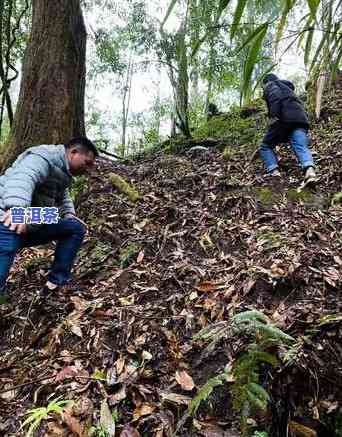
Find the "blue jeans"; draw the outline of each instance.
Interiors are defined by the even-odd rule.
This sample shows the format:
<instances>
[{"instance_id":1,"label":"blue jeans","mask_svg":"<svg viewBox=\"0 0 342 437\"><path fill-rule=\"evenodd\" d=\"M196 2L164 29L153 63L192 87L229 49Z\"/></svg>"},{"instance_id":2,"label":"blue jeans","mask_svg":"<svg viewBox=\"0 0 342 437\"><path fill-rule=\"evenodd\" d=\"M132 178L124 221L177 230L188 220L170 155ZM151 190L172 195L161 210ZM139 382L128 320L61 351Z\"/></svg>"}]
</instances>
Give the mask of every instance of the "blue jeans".
<instances>
[{"instance_id":1,"label":"blue jeans","mask_svg":"<svg viewBox=\"0 0 342 437\"><path fill-rule=\"evenodd\" d=\"M86 233L86 229L80 222L73 218L61 219L57 224L45 224L38 230L19 235L12 231L2 223L0 223L0 290L5 284L11 267L14 261L16 254L21 248L47 244L52 241L56 241L55 255L51 270L48 276L48 280L53 283L59 285L65 284L71 275L71 270Z\"/></svg>"},{"instance_id":2,"label":"blue jeans","mask_svg":"<svg viewBox=\"0 0 342 437\"><path fill-rule=\"evenodd\" d=\"M307 167L314 166L314 164L311 152L309 148L309 141L306 130L301 128L297 128L292 131L288 136L292 147L292 149L296 156L303 169ZM275 145L271 145L263 143L260 148L260 154L263 161L269 173L278 167L278 162L277 157L274 150Z\"/></svg>"}]
</instances>

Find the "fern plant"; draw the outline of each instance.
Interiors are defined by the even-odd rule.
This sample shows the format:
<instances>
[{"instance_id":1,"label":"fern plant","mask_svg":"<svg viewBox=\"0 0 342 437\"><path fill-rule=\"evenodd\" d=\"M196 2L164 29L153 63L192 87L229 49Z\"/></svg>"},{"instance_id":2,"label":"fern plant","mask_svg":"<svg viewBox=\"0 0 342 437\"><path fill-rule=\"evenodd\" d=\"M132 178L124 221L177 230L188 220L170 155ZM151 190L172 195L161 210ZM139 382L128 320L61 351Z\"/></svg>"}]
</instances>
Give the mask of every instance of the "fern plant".
<instances>
[{"instance_id":1,"label":"fern plant","mask_svg":"<svg viewBox=\"0 0 342 437\"><path fill-rule=\"evenodd\" d=\"M194 337L195 341L201 340L208 344L204 353L211 352L222 338L229 338L244 334L250 341L245 353L240 356L234 364L232 372L235 382L232 390L233 406L235 410L241 417L241 428L243 435L248 435L247 419L260 411L266 411L270 398L269 394L260 383L260 369L265 364L273 368L280 364L276 355L279 348L287 350L295 343L295 339L271 324L268 318L261 312L253 310L243 312L234 316L231 322L220 322L203 329ZM215 387L224 383L227 378L227 373L222 373L208 381L200 390L189 406L186 418L195 414L201 402L206 400L210 395ZM259 432L252 437L268 435Z\"/></svg>"},{"instance_id":2,"label":"fern plant","mask_svg":"<svg viewBox=\"0 0 342 437\"><path fill-rule=\"evenodd\" d=\"M98 427L91 427L89 431L89 436L92 437L108 437L109 435L108 431L101 426L96 426Z\"/></svg>"},{"instance_id":3,"label":"fern plant","mask_svg":"<svg viewBox=\"0 0 342 437\"><path fill-rule=\"evenodd\" d=\"M176 436L178 432L188 418L194 416L199 408L202 401L206 401L216 387L222 385L226 381L227 377L227 372L224 372L214 377L209 379L204 386L200 389L198 393L195 397L191 402L187 410L179 422L178 422L176 430L173 436Z\"/></svg>"},{"instance_id":4,"label":"fern plant","mask_svg":"<svg viewBox=\"0 0 342 437\"><path fill-rule=\"evenodd\" d=\"M204 401L209 398L209 397L213 391L216 387L222 385L225 381L227 377L227 373L223 373L219 375L208 380L205 385L201 388L196 396L191 402L188 408L187 412L189 416L191 416L195 415L202 401Z\"/></svg>"},{"instance_id":5,"label":"fern plant","mask_svg":"<svg viewBox=\"0 0 342 437\"><path fill-rule=\"evenodd\" d=\"M260 369L262 365L267 364L273 368L279 365L275 350L279 347L286 347L296 341L293 338L271 324L265 315L257 311L247 311L236 315L233 319L234 330L240 333L247 334L252 341L247 350L236 362L233 368L233 374L235 379L235 383L232 392L234 409L240 414L241 420L241 428L243 435L248 435L248 430L247 419L255 414L259 411L266 411L270 398L269 394L260 383Z\"/></svg>"},{"instance_id":6,"label":"fern plant","mask_svg":"<svg viewBox=\"0 0 342 437\"><path fill-rule=\"evenodd\" d=\"M269 434L267 432L261 431L263 432L257 431L256 430L252 437L269 437Z\"/></svg>"},{"instance_id":7,"label":"fern plant","mask_svg":"<svg viewBox=\"0 0 342 437\"><path fill-rule=\"evenodd\" d=\"M67 400L58 400L61 398L56 398L49 403L46 407L39 407L30 410L24 414L28 416L24 422L21 428L29 427L24 437L32 437L40 425L42 421L47 419L51 413L62 415L65 410L73 405L73 401Z\"/></svg>"}]
</instances>

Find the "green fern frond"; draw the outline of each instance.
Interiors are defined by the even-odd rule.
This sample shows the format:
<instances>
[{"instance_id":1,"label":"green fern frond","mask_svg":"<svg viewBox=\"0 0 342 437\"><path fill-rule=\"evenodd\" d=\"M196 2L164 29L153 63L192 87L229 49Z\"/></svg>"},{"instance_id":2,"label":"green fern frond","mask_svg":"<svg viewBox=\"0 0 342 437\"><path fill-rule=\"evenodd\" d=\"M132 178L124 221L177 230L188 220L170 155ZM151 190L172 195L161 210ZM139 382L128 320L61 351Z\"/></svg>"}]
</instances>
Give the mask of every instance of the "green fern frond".
<instances>
[{"instance_id":1,"label":"green fern frond","mask_svg":"<svg viewBox=\"0 0 342 437\"><path fill-rule=\"evenodd\" d=\"M236 324L245 323L249 323L258 321L259 322L267 323L269 320L262 312L255 310L249 310L251 311L247 311L236 314L232 319L232 322Z\"/></svg>"},{"instance_id":2,"label":"green fern frond","mask_svg":"<svg viewBox=\"0 0 342 437\"><path fill-rule=\"evenodd\" d=\"M269 437L268 433L264 431L260 432L261 431L255 431L255 432L252 437Z\"/></svg>"},{"instance_id":3,"label":"green fern frond","mask_svg":"<svg viewBox=\"0 0 342 437\"><path fill-rule=\"evenodd\" d=\"M261 385L252 382L247 385L247 390L254 395L259 399L264 402L268 402L270 401L270 397L268 393Z\"/></svg>"},{"instance_id":4,"label":"green fern frond","mask_svg":"<svg viewBox=\"0 0 342 437\"><path fill-rule=\"evenodd\" d=\"M213 391L215 387L222 385L225 381L227 376L226 372L221 374L208 380L206 384L200 389L198 393L195 397L191 402L188 408L187 415L191 416L195 415L202 401L203 401L207 400Z\"/></svg>"},{"instance_id":5,"label":"green fern frond","mask_svg":"<svg viewBox=\"0 0 342 437\"><path fill-rule=\"evenodd\" d=\"M270 323L269 318L260 311L250 310L235 315L230 322L220 322L203 329L195 336L194 340L212 341L209 347L213 348L218 340L230 334L243 334L252 340L247 347L246 352L235 361L232 372L235 381L231 390L233 403L233 407L241 417L241 429L244 433L248 428L247 419L258 411L265 411L270 400L270 396L265 388L260 385L260 366L266 363L274 368L280 364L276 354L269 352L273 350L282 351L287 351L294 348L295 339ZM192 416L196 413L202 401L208 399L215 387L223 384L226 377L226 372L209 380L201 389L190 405L184 418Z\"/></svg>"},{"instance_id":6,"label":"green fern frond","mask_svg":"<svg viewBox=\"0 0 342 437\"><path fill-rule=\"evenodd\" d=\"M73 401L65 400L59 401L60 397L50 402L47 407L40 407L32 409L24 414L28 416L23 423L22 428L28 427L27 433L26 433L25 437L32 437L34 433L38 428L43 420L46 420L49 416L50 413L61 414L65 411L65 409L73 405Z\"/></svg>"},{"instance_id":7,"label":"green fern frond","mask_svg":"<svg viewBox=\"0 0 342 437\"><path fill-rule=\"evenodd\" d=\"M278 366L279 365L279 361L276 356L267 352L260 350L254 350L249 352L249 356L251 360L258 362L264 362L269 364L274 367Z\"/></svg>"},{"instance_id":8,"label":"green fern frond","mask_svg":"<svg viewBox=\"0 0 342 437\"><path fill-rule=\"evenodd\" d=\"M267 407L268 403L264 401L265 400L259 398L253 393L248 390L247 391L247 398L249 402L251 410L252 411L263 411L263 412L267 410Z\"/></svg>"},{"instance_id":9,"label":"green fern frond","mask_svg":"<svg viewBox=\"0 0 342 437\"><path fill-rule=\"evenodd\" d=\"M204 328L201 330L193 337L194 341L203 340L210 340L213 338L218 336L221 337L226 333L229 328L229 326L228 322L219 322Z\"/></svg>"},{"instance_id":10,"label":"green fern frond","mask_svg":"<svg viewBox=\"0 0 342 437\"><path fill-rule=\"evenodd\" d=\"M288 335L278 328L270 325L258 324L257 323L256 327L260 332L263 336L279 341L279 343L283 342L288 343L294 342L296 340L294 338Z\"/></svg>"}]
</instances>

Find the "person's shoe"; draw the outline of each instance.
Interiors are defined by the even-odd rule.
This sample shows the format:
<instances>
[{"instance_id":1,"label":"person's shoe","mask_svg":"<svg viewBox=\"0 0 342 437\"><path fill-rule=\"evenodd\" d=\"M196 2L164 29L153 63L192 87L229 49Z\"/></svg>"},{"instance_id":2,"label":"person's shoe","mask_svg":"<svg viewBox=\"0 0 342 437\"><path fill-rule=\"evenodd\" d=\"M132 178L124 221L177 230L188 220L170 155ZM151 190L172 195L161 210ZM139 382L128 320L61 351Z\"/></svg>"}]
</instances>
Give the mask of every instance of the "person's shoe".
<instances>
[{"instance_id":1,"label":"person's shoe","mask_svg":"<svg viewBox=\"0 0 342 437\"><path fill-rule=\"evenodd\" d=\"M273 178L273 177L277 178L281 178L282 176L278 168L276 168L274 169L268 173L267 174L266 176L269 177Z\"/></svg>"},{"instance_id":2,"label":"person's shoe","mask_svg":"<svg viewBox=\"0 0 342 437\"><path fill-rule=\"evenodd\" d=\"M42 290L39 291L39 297L45 298L57 292L59 287L58 285L53 283L49 281L48 280Z\"/></svg>"},{"instance_id":3,"label":"person's shoe","mask_svg":"<svg viewBox=\"0 0 342 437\"><path fill-rule=\"evenodd\" d=\"M39 292L39 296L43 298L44 298L52 296L57 296L60 298L65 298L66 295L75 294L79 293L79 287L75 285L72 281L67 283L63 285L58 285L53 283L49 281L47 281L45 285L41 291Z\"/></svg>"},{"instance_id":4,"label":"person's shoe","mask_svg":"<svg viewBox=\"0 0 342 437\"><path fill-rule=\"evenodd\" d=\"M304 178L305 184L311 183L315 183L317 180L318 179L315 171L314 167L310 166L311 167L306 168L304 175Z\"/></svg>"},{"instance_id":5,"label":"person's shoe","mask_svg":"<svg viewBox=\"0 0 342 437\"><path fill-rule=\"evenodd\" d=\"M8 303L9 299L9 296L6 290L5 286L3 286L0 290L0 305L4 305Z\"/></svg>"}]
</instances>

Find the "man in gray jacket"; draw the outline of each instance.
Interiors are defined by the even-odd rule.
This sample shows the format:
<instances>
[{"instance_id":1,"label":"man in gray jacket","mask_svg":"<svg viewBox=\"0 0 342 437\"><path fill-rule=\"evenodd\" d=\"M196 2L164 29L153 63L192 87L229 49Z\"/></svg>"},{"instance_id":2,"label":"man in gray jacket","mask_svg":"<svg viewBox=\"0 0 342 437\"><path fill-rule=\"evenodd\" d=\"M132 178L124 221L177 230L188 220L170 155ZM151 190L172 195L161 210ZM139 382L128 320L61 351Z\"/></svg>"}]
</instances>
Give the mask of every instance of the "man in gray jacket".
<instances>
[{"instance_id":1,"label":"man in gray jacket","mask_svg":"<svg viewBox=\"0 0 342 437\"><path fill-rule=\"evenodd\" d=\"M71 185L73 176L85 174L91 169L98 154L97 149L91 141L84 137L72 139L67 145L44 145L32 147L22 153L0 178L0 301L7 301L6 281L17 252L21 248L44 244L56 240L55 258L43 293L56 290L70 279L71 270L86 233L86 225L76 217L73 203L67 189Z\"/></svg>"}]
</instances>

